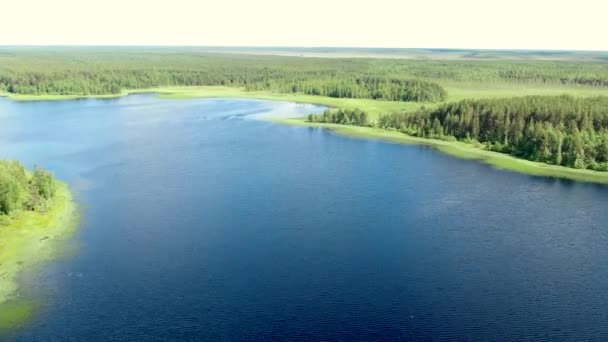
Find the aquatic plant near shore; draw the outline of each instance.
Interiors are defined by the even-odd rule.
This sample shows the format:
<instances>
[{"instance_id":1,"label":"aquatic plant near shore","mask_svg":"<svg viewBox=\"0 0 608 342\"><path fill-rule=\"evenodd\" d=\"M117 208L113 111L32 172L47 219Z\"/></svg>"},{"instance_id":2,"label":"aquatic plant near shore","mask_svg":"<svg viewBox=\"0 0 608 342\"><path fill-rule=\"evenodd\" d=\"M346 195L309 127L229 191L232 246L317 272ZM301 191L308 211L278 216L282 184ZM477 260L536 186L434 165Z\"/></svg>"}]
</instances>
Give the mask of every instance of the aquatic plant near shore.
<instances>
[{"instance_id":1,"label":"aquatic plant near shore","mask_svg":"<svg viewBox=\"0 0 608 342\"><path fill-rule=\"evenodd\" d=\"M24 271L41 262L53 259L60 254L59 244L65 241L75 231L77 219L76 208L67 185L56 180L48 171L38 168L30 173L20 163L12 161L0 161L0 318L0 336L8 330L15 327L28 318L36 305L31 301L22 299L19 295L19 286L18 277Z\"/></svg>"}]
</instances>

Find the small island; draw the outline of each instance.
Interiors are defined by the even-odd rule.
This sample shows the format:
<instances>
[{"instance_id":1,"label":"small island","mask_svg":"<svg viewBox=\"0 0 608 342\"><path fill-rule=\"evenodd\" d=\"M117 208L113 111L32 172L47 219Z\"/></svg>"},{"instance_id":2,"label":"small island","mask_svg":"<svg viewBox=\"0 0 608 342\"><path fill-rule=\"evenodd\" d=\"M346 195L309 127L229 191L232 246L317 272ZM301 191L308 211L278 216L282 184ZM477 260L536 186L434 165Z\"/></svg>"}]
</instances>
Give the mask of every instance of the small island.
<instances>
[{"instance_id":1,"label":"small island","mask_svg":"<svg viewBox=\"0 0 608 342\"><path fill-rule=\"evenodd\" d=\"M66 184L57 181L49 171L38 167L31 171L27 170L20 162L0 160L0 333L16 326L29 316L34 306L32 302L19 297L19 275L25 270L41 262L50 260L57 255L58 243L69 237L76 227L76 213L71 194Z\"/></svg>"}]
</instances>

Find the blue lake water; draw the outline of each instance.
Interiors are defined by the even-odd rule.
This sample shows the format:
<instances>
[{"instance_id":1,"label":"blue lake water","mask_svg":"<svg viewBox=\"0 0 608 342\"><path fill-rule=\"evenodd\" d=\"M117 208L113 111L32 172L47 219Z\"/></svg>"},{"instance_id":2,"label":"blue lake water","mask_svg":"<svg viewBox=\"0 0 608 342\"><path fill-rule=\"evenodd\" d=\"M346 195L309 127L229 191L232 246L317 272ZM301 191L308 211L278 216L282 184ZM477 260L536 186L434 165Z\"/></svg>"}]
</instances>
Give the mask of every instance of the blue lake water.
<instances>
[{"instance_id":1,"label":"blue lake water","mask_svg":"<svg viewBox=\"0 0 608 342\"><path fill-rule=\"evenodd\" d=\"M165 100L149 94L116 99L21 103L0 99L0 158L18 158L28 165L41 164L73 187L82 210L82 227L73 239L80 248L76 255L50 264L42 273L25 275L24 295L41 302L34 316L10 336L9 341L125 341L384 340L608 340L608 187L534 177L496 170L488 166L443 155L428 148L341 137L320 129L284 126L256 119L265 115L301 116L324 108L291 103L240 99Z\"/></svg>"}]
</instances>

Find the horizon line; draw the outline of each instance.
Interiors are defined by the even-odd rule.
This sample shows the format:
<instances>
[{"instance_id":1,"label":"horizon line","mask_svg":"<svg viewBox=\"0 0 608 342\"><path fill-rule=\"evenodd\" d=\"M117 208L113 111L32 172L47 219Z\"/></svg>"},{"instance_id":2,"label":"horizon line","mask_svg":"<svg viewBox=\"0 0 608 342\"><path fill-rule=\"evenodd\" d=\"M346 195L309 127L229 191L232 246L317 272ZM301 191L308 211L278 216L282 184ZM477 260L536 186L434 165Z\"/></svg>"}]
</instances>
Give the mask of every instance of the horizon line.
<instances>
[{"instance_id":1,"label":"horizon line","mask_svg":"<svg viewBox=\"0 0 608 342\"><path fill-rule=\"evenodd\" d=\"M0 44L0 48L5 48L18 47L25 48L29 47L33 48L72 47L99 47L136 48L154 47L157 48L243 48L266 49L272 48L295 49L342 49L346 50L351 49L386 50L433 50L456 51L512 51L543 52L547 51L554 52L579 52L608 53L608 50L570 49L538 48L496 48L452 47L381 47L359 46L317 46L275 45L185 45L139 44Z\"/></svg>"}]
</instances>

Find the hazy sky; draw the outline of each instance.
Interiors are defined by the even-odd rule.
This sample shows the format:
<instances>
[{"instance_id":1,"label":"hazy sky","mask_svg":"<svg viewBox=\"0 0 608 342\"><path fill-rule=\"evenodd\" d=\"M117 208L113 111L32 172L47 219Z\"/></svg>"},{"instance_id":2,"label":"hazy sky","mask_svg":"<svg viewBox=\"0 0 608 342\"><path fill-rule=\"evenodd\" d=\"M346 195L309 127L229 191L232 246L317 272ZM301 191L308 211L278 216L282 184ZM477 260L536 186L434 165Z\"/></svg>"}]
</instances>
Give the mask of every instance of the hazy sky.
<instances>
[{"instance_id":1,"label":"hazy sky","mask_svg":"<svg viewBox=\"0 0 608 342\"><path fill-rule=\"evenodd\" d=\"M559 49L608 50L608 0L339 0L198 0L0 0L1 21L0 44L7 45L59 44L66 45L86 44L91 45L216 45L315 46L417 47Z\"/></svg>"}]
</instances>

